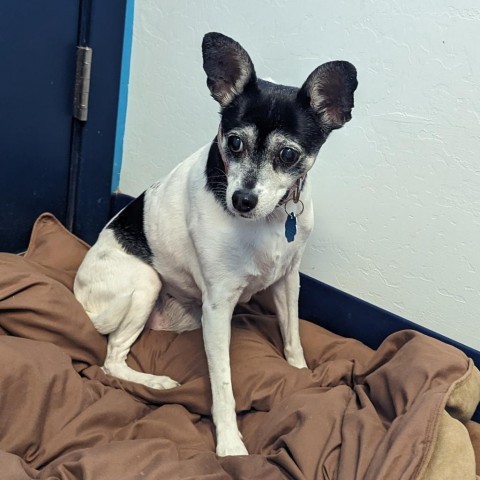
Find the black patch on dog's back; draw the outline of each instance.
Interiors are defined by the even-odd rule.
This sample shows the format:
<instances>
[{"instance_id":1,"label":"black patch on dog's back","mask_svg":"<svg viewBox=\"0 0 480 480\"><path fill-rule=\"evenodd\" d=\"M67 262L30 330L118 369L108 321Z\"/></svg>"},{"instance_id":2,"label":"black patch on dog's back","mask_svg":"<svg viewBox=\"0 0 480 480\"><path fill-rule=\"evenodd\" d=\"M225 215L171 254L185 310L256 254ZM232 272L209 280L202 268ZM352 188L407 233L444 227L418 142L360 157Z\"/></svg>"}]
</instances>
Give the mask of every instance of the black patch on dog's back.
<instances>
[{"instance_id":1,"label":"black patch on dog's back","mask_svg":"<svg viewBox=\"0 0 480 480\"><path fill-rule=\"evenodd\" d=\"M152 256L152 252L148 243L144 230L144 201L145 193L142 194L125 207L107 227L113 231L116 239L124 249L128 253L137 257L147 263L151 265Z\"/></svg>"}]
</instances>

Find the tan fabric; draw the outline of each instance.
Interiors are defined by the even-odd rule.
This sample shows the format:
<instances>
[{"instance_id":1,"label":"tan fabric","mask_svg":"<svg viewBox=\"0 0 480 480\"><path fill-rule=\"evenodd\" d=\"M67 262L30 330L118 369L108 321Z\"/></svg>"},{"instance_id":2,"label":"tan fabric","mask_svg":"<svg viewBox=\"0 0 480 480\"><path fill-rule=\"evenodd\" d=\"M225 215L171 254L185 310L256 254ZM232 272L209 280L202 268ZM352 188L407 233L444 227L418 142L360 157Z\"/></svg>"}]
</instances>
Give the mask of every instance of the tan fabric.
<instances>
[{"instance_id":1,"label":"tan fabric","mask_svg":"<svg viewBox=\"0 0 480 480\"><path fill-rule=\"evenodd\" d=\"M460 380L453 385L446 404L446 409L451 416L465 423L473 416L477 405L470 400L477 398L480 398L480 373L472 363L470 374L465 376L465 378ZM475 379L470 378L470 375Z\"/></svg>"},{"instance_id":2,"label":"tan fabric","mask_svg":"<svg viewBox=\"0 0 480 480\"><path fill-rule=\"evenodd\" d=\"M472 421L468 421L466 425L468 431L470 436L474 451L476 460L476 470L477 476L480 476L480 424Z\"/></svg>"},{"instance_id":3,"label":"tan fabric","mask_svg":"<svg viewBox=\"0 0 480 480\"><path fill-rule=\"evenodd\" d=\"M450 480L454 479L471 480L476 480L475 465L475 458L472 444L469 437L468 432L464 425L459 421L450 416L444 409L438 423L438 432L432 457L421 480Z\"/></svg>"},{"instance_id":4,"label":"tan fabric","mask_svg":"<svg viewBox=\"0 0 480 480\"><path fill-rule=\"evenodd\" d=\"M0 253L0 352L0 477L11 479L87 479L286 479L371 480L469 478L456 476L457 471L474 472L473 449L462 424L480 400L478 371L460 351L410 330L390 336L376 352L354 340L339 337L307 322L301 322L302 341L310 371L291 368L283 358L281 337L276 319L255 304L239 307L234 315L231 350L232 374L239 424L251 456L219 458L214 455L215 437L210 415L211 396L200 330L182 333L145 331L133 347L128 362L136 369L169 375L183 384L174 390L159 391L106 376L99 367L105 354L106 339L97 333L70 291L75 271L88 247L70 234L49 214L38 220L26 258ZM445 405L455 418L445 414Z\"/></svg>"},{"instance_id":5,"label":"tan fabric","mask_svg":"<svg viewBox=\"0 0 480 480\"><path fill-rule=\"evenodd\" d=\"M89 248L87 244L71 233L51 214L45 213L40 216L36 221L33 227L30 242L25 257L39 265L44 266L48 268L48 276L59 281L72 289L76 272L85 255Z\"/></svg>"}]
</instances>

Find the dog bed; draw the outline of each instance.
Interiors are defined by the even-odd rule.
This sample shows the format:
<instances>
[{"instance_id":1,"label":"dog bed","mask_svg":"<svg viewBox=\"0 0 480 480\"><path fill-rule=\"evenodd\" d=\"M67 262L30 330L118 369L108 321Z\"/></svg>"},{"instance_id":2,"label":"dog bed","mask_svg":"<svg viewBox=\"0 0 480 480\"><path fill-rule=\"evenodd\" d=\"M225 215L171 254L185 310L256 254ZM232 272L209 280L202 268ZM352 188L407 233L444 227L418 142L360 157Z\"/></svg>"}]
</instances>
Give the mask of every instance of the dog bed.
<instances>
[{"instance_id":1,"label":"dog bed","mask_svg":"<svg viewBox=\"0 0 480 480\"><path fill-rule=\"evenodd\" d=\"M107 376L100 369L106 350L106 338L97 332L71 292L75 272L89 246L68 232L50 213L37 219L25 257L0 253L0 477L11 480L44 479L106 480L113 479L302 479L349 480L446 479L475 480L475 451L480 449L480 427L469 421L480 399L480 373L461 351L414 331L403 331L389 336L375 352L355 340L339 337L309 322L301 321L301 335L309 370L290 367L283 357L281 336L276 320L259 301L237 307L233 320L231 353L232 373L239 425L251 456L218 458L214 452L214 430L210 415L210 389L200 330L179 334L145 330L132 349L128 361L133 368L174 378L182 384L173 390L158 391Z\"/></svg>"}]
</instances>

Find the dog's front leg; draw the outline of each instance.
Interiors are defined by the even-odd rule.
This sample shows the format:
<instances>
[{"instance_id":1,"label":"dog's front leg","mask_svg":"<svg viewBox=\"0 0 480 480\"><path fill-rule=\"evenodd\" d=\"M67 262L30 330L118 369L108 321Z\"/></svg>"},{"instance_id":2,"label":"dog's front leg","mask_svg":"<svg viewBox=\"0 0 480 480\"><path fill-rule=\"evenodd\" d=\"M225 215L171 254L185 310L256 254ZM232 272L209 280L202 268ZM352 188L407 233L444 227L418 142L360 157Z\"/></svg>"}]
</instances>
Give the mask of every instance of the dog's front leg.
<instances>
[{"instance_id":1,"label":"dog's front leg","mask_svg":"<svg viewBox=\"0 0 480 480\"><path fill-rule=\"evenodd\" d=\"M299 290L299 265L296 264L279 280L271 287L274 302L284 343L284 351L285 357L289 364L298 368L308 368L305 359L303 350L300 339L299 330L298 308Z\"/></svg>"},{"instance_id":2,"label":"dog's front leg","mask_svg":"<svg viewBox=\"0 0 480 480\"><path fill-rule=\"evenodd\" d=\"M211 385L212 397L212 415L216 430L217 445L216 452L218 456L237 455L249 455L243 443L237 424L235 409L235 402L232 388L229 351L231 332L231 321L233 310L238 298L225 300L214 295L203 299L202 315L202 323L204 343Z\"/></svg>"}]
</instances>

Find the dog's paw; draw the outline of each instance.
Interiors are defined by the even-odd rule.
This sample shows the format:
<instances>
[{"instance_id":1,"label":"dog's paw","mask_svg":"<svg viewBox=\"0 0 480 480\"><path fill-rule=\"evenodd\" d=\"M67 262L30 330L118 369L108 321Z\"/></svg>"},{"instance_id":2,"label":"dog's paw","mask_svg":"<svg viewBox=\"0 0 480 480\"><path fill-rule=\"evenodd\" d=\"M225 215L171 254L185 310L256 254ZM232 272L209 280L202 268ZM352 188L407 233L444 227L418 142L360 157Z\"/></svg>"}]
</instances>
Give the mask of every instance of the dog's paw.
<instances>
[{"instance_id":1,"label":"dog's paw","mask_svg":"<svg viewBox=\"0 0 480 480\"><path fill-rule=\"evenodd\" d=\"M304 356L303 351L302 352L295 354L289 353L285 352L286 359L287 361L290 365L300 369L303 368L308 368L308 366L305 360Z\"/></svg>"},{"instance_id":2,"label":"dog's paw","mask_svg":"<svg viewBox=\"0 0 480 480\"><path fill-rule=\"evenodd\" d=\"M160 376L139 372L132 369L123 363L107 363L101 369L106 373L118 378L141 384L154 389L172 389L181 385L167 376Z\"/></svg>"},{"instance_id":3,"label":"dog's paw","mask_svg":"<svg viewBox=\"0 0 480 480\"><path fill-rule=\"evenodd\" d=\"M167 376L161 376L149 375L149 378L145 378L143 382L142 382L145 386L156 389L171 389L180 386L180 384Z\"/></svg>"},{"instance_id":4,"label":"dog's paw","mask_svg":"<svg viewBox=\"0 0 480 480\"><path fill-rule=\"evenodd\" d=\"M217 440L216 454L221 457L226 456L231 456L248 455L248 452L243 442L238 435L232 435L230 439Z\"/></svg>"}]
</instances>

